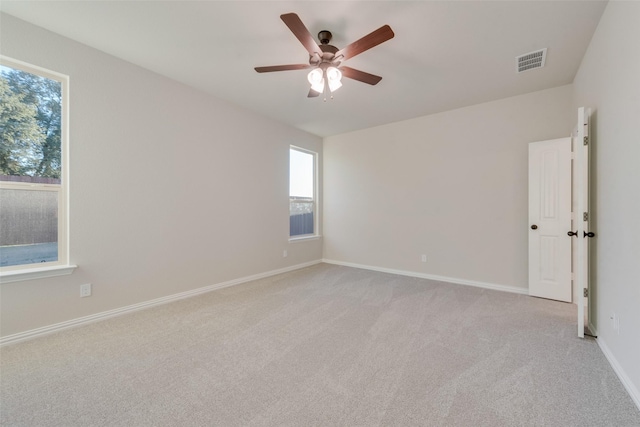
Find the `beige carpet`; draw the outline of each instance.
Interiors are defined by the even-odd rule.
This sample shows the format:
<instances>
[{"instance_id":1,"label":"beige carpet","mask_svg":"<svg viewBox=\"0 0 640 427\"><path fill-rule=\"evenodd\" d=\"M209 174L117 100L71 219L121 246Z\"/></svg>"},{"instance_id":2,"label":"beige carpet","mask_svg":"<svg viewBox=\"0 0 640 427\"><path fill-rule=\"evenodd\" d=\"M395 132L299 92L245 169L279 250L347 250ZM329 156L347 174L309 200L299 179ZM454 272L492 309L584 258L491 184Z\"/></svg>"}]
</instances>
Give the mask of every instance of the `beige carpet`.
<instances>
[{"instance_id":1,"label":"beige carpet","mask_svg":"<svg viewBox=\"0 0 640 427\"><path fill-rule=\"evenodd\" d=\"M1 349L1 425L8 426L319 426L323 425L360 426L640 426L640 415L593 339L577 339L575 306L531 297L324 264L233 287L10 346Z\"/></svg>"}]
</instances>

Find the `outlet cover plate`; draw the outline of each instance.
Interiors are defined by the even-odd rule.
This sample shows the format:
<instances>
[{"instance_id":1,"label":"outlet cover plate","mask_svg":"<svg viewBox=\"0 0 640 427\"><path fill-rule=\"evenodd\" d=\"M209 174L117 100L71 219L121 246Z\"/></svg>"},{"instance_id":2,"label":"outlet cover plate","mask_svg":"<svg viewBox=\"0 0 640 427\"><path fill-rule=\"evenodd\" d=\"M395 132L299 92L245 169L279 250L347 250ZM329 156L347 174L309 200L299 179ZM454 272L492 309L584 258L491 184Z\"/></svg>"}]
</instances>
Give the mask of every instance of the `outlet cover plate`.
<instances>
[{"instance_id":1,"label":"outlet cover plate","mask_svg":"<svg viewBox=\"0 0 640 427\"><path fill-rule=\"evenodd\" d=\"M87 297L91 296L92 292L92 285L90 284L84 284L80 286L80 297Z\"/></svg>"}]
</instances>

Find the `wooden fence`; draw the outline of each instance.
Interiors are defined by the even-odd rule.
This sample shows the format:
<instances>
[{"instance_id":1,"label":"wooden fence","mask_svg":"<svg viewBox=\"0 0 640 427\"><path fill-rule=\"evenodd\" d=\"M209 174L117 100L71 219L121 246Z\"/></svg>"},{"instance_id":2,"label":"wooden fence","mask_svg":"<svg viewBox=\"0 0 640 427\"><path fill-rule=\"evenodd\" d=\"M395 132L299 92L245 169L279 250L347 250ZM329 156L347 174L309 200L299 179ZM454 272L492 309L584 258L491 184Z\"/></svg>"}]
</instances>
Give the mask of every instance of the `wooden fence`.
<instances>
[{"instance_id":1,"label":"wooden fence","mask_svg":"<svg viewBox=\"0 0 640 427\"><path fill-rule=\"evenodd\" d=\"M58 207L57 192L52 191L19 190L11 189L0 189L0 246L57 242L58 234Z\"/></svg>"},{"instance_id":2,"label":"wooden fence","mask_svg":"<svg viewBox=\"0 0 640 427\"><path fill-rule=\"evenodd\" d=\"M0 181L19 182L33 183L48 184L60 184L61 180L58 178L36 177L28 176L24 176L4 175L0 174Z\"/></svg>"},{"instance_id":3,"label":"wooden fence","mask_svg":"<svg viewBox=\"0 0 640 427\"><path fill-rule=\"evenodd\" d=\"M310 234L314 234L314 227L313 212L306 213L295 215L290 215L290 236L296 236Z\"/></svg>"}]
</instances>

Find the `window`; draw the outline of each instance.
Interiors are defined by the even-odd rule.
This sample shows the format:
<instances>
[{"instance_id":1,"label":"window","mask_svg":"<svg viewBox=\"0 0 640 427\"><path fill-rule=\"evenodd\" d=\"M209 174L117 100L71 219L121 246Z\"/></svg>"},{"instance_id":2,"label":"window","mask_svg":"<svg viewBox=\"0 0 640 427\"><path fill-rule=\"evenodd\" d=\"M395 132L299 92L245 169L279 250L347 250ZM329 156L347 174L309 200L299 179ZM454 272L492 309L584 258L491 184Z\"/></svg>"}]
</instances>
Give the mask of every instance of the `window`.
<instances>
[{"instance_id":1,"label":"window","mask_svg":"<svg viewBox=\"0 0 640 427\"><path fill-rule=\"evenodd\" d=\"M67 77L62 75L3 57L0 61L0 271L3 281L14 273L29 270L68 266L67 236L67 174L66 170L67 132Z\"/></svg>"},{"instance_id":2,"label":"window","mask_svg":"<svg viewBox=\"0 0 640 427\"><path fill-rule=\"evenodd\" d=\"M316 221L316 153L292 146L290 149L290 237L293 238L317 236Z\"/></svg>"}]
</instances>

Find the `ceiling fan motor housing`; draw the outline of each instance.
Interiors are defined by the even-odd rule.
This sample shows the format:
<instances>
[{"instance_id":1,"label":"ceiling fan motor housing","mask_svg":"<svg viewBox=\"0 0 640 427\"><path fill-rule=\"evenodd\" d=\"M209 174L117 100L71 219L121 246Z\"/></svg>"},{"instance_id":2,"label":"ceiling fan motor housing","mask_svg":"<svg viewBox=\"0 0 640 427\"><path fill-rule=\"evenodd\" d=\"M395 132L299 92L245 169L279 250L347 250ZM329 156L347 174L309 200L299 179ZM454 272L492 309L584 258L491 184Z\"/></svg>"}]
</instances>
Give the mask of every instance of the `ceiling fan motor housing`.
<instances>
[{"instance_id":1,"label":"ceiling fan motor housing","mask_svg":"<svg viewBox=\"0 0 640 427\"><path fill-rule=\"evenodd\" d=\"M317 54L310 57L309 61L310 65L316 66L321 63L330 63L334 62L335 54L339 49L334 46L327 44L322 44L318 46L323 53L320 58Z\"/></svg>"},{"instance_id":2,"label":"ceiling fan motor housing","mask_svg":"<svg viewBox=\"0 0 640 427\"><path fill-rule=\"evenodd\" d=\"M339 49L334 46L328 44L332 38L332 33L327 30L323 30L318 33L318 38L321 44L318 46L323 53L320 57L318 54L310 55L309 63L313 66L318 66L321 64L329 64L333 63L335 58L335 54ZM334 65L339 66L339 62Z\"/></svg>"}]
</instances>

